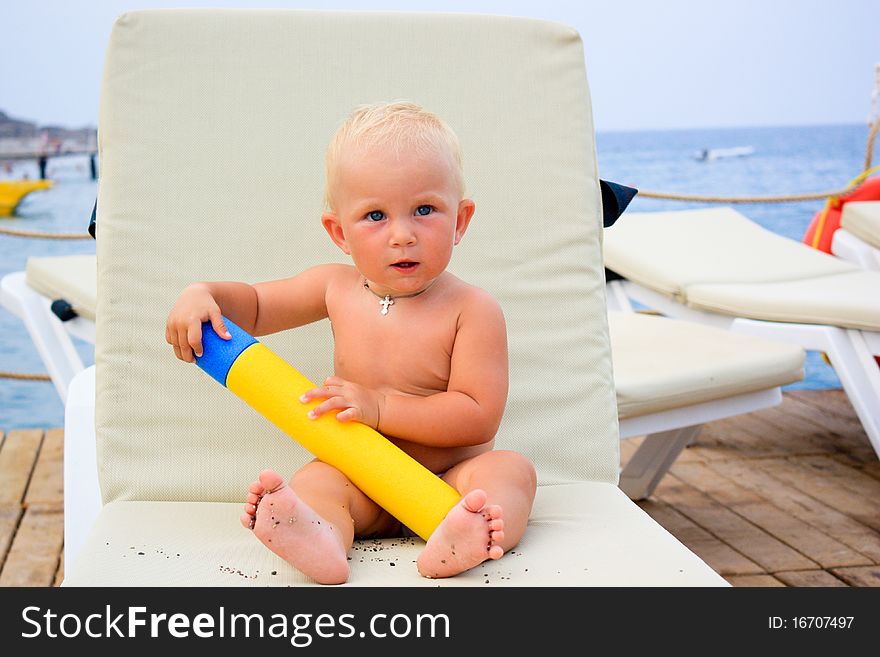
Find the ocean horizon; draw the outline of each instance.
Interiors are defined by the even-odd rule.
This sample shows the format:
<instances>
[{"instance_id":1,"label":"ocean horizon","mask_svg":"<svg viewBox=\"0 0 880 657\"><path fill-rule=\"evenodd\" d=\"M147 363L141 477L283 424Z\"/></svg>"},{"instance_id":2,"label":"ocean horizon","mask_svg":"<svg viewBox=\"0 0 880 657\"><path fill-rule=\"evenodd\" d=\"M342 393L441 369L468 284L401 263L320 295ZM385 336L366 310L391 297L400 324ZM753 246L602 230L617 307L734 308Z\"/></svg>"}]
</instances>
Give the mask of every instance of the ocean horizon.
<instances>
[{"instance_id":1,"label":"ocean horizon","mask_svg":"<svg viewBox=\"0 0 880 657\"><path fill-rule=\"evenodd\" d=\"M756 196L822 192L843 188L863 169L868 124L851 124L655 130L612 130L596 132L599 177L640 189L664 192L729 196ZM1 225L11 228L56 232L85 232L96 196L98 183L91 179L87 156L49 160L47 176L56 182L52 189L27 196L14 217L0 219ZM63 426L63 406L52 383L0 379L0 431L23 428ZM824 206L824 200L789 203L752 203L733 206L740 212L773 232L800 241L814 214ZM27 257L95 253L93 240L69 241L22 238L0 235L0 276L24 269ZM46 371L20 319L0 308L0 330L3 335L0 370L33 373ZM785 389L817 389L840 388L838 378L817 352L808 353L806 379ZM636 196L626 212L648 212L718 206L714 204L649 199ZM751 147L750 155L701 161L698 156L703 149L727 149ZM13 161L10 172L0 171L0 177L39 177L36 162ZM80 343L76 345L85 364L93 363L92 346Z\"/></svg>"}]
</instances>

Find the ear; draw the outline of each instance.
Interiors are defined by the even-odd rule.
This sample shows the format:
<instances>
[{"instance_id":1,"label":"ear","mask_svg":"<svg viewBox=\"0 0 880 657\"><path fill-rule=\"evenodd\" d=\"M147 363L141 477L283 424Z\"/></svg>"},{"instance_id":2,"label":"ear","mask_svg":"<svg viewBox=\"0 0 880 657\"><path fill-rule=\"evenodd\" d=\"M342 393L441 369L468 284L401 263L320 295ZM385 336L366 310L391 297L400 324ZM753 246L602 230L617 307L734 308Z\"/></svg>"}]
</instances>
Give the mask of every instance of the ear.
<instances>
[{"instance_id":1,"label":"ear","mask_svg":"<svg viewBox=\"0 0 880 657\"><path fill-rule=\"evenodd\" d=\"M454 245L458 245L465 233L468 227L475 210L475 203L470 199L464 199L459 202L456 224Z\"/></svg>"},{"instance_id":2,"label":"ear","mask_svg":"<svg viewBox=\"0 0 880 657\"><path fill-rule=\"evenodd\" d=\"M347 255L351 255L351 251L347 243L339 218L333 213L323 213L321 218L322 224L333 242Z\"/></svg>"}]
</instances>

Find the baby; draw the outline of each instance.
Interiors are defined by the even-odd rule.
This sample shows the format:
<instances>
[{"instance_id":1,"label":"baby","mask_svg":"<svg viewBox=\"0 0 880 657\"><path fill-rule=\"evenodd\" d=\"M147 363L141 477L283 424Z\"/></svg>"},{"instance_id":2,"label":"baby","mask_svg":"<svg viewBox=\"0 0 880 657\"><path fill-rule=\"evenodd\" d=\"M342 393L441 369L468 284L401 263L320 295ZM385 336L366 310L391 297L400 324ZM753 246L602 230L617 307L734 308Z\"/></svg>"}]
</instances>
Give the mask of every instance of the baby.
<instances>
[{"instance_id":1,"label":"baby","mask_svg":"<svg viewBox=\"0 0 880 657\"><path fill-rule=\"evenodd\" d=\"M535 495L536 477L532 464L519 453L492 449L508 392L508 359L505 320L495 298L446 271L454 248L466 233L476 205L465 197L460 148L456 135L441 119L416 104L399 102L358 107L334 135L326 154L326 205L321 222L332 240L354 263L319 265L289 278L261 283L200 282L183 289L168 317L166 337L180 360L191 362L202 353L201 323L209 320L220 337L228 337L221 313L253 335L264 335L329 318L334 335L334 375L302 396L300 403L322 400L308 415L313 419L333 410L339 422L360 422L374 428L457 490L463 497L432 534L417 561L418 573L431 578L450 577L501 555L517 544L524 533ZM319 583L344 583L350 575L347 556L355 538L402 536L408 529L354 486L340 470L315 459L297 471L287 484L278 473L265 469L251 485L241 520L267 547ZM272 523L273 514L288 521Z\"/></svg>"}]
</instances>

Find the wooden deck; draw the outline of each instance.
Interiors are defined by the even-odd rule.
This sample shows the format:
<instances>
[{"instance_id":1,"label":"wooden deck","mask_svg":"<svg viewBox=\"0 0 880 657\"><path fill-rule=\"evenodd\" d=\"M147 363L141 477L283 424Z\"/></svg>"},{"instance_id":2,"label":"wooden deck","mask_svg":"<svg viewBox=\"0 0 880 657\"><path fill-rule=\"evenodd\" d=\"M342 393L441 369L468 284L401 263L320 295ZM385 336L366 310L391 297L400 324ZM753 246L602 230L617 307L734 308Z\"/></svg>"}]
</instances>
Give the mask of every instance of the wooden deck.
<instances>
[{"instance_id":1,"label":"wooden deck","mask_svg":"<svg viewBox=\"0 0 880 657\"><path fill-rule=\"evenodd\" d=\"M880 587L880 463L842 391L790 391L779 407L706 425L694 443L683 453L651 498L639 505L735 586L833 586ZM63 578L63 488L62 465L63 433L61 429L8 431L0 440L0 586L57 586ZM623 441L621 449L624 462L633 452L639 439Z\"/></svg>"}]
</instances>

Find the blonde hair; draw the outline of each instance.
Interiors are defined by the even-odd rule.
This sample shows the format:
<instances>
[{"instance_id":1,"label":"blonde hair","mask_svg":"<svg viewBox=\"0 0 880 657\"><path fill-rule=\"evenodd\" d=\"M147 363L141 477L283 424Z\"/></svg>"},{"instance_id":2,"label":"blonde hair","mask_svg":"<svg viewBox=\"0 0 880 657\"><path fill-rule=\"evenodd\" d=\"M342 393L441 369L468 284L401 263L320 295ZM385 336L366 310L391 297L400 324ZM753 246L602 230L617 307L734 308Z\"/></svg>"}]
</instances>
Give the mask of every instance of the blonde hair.
<instances>
[{"instance_id":1,"label":"blonde hair","mask_svg":"<svg viewBox=\"0 0 880 657\"><path fill-rule=\"evenodd\" d=\"M456 185L460 194L464 196L464 182L461 147L457 136L451 128L435 114L412 102L406 101L394 101L357 106L334 135L328 146L325 157L325 205L330 212L334 209L331 191L335 183L337 162L344 149L353 145L367 148L379 146L391 149L396 156L405 151L414 151L421 155L445 151L451 156Z\"/></svg>"}]
</instances>

